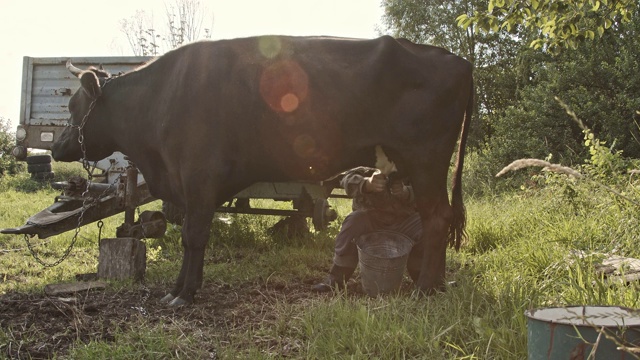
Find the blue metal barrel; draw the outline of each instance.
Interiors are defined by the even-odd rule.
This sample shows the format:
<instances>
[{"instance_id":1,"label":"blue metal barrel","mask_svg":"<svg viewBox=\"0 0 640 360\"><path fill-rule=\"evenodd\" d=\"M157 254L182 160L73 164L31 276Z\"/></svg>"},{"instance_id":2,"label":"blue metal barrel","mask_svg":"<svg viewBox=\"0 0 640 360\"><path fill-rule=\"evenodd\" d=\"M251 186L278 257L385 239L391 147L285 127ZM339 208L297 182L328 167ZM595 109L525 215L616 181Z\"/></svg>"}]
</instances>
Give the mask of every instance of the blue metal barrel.
<instances>
[{"instance_id":1,"label":"blue metal barrel","mask_svg":"<svg viewBox=\"0 0 640 360\"><path fill-rule=\"evenodd\" d=\"M631 349L640 350L640 310L610 306L573 306L569 307L543 308L524 311L528 321L528 360L549 360L553 359L574 360L584 360L637 359L638 353L634 356Z\"/></svg>"}]
</instances>

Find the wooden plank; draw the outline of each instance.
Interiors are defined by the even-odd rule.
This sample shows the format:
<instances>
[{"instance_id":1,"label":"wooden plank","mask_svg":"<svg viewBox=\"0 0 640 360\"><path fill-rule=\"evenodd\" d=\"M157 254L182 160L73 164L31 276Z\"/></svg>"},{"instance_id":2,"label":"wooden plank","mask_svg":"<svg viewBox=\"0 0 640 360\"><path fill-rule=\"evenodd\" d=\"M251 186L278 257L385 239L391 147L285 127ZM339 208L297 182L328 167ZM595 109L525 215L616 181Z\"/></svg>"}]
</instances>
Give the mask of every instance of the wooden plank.
<instances>
[{"instance_id":1,"label":"wooden plank","mask_svg":"<svg viewBox=\"0 0 640 360\"><path fill-rule=\"evenodd\" d=\"M106 288L106 283L98 281L91 282L79 282L73 283L53 284L49 284L45 286L44 291L46 295L52 296L56 296L62 294L76 293L93 289L97 289L102 290Z\"/></svg>"}]
</instances>

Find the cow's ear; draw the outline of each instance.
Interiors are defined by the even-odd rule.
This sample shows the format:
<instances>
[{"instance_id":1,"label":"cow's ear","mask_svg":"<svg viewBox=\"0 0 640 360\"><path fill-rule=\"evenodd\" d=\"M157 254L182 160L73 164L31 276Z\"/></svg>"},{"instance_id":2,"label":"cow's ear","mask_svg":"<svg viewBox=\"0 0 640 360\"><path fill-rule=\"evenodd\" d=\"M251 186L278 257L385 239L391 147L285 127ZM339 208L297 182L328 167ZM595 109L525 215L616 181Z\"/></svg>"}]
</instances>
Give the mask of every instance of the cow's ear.
<instances>
[{"instance_id":1,"label":"cow's ear","mask_svg":"<svg viewBox=\"0 0 640 360\"><path fill-rule=\"evenodd\" d=\"M94 72L90 71L86 71L81 74L80 79L81 85L84 91L94 100L100 96L102 91L100 87L98 78Z\"/></svg>"}]
</instances>

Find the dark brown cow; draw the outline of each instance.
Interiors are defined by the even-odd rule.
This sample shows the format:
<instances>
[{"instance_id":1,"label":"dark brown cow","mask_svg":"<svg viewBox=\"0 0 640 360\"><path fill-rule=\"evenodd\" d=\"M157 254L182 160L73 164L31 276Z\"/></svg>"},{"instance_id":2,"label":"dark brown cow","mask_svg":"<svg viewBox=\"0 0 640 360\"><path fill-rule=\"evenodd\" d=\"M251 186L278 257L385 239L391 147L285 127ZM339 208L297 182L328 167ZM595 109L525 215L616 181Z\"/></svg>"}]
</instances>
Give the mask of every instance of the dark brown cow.
<instances>
[{"instance_id":1,"label":"dark brown cow","mask_svg":"<svg viewBox=\"0 0 640 360\"><path fill-rule=\"evenodd\" d=\"M154 197L173 203L187 211L182 232L184 258L176 284L164 300L175 306L190 303L202 283L204 253L215 209L239 191L258 181L323 180L352 167L376 165L376 149L381 149L395 164L400 174L408 177L413 185L424 228L425 254L418 287L428 292L441 288L444 281L447 242L458 248L463 235L465 215L461 191L461 174L473 93L472 67L469 62L440 48L417 44L387 36L371 40L342 39L338 38L266 36L231 40L199 42L181 47L132 72L115 77L95 68L83 71L68 64L68 68L80 79L82 87L70 100L71 123L53 147L53 157L60 161L99 160L118 150L127 155L142 172ZM461 136L450 206L446 185L448 169L459 136ZM84 156L78 139L81 132L86 148Z\"/></svg>"}]
</instances>

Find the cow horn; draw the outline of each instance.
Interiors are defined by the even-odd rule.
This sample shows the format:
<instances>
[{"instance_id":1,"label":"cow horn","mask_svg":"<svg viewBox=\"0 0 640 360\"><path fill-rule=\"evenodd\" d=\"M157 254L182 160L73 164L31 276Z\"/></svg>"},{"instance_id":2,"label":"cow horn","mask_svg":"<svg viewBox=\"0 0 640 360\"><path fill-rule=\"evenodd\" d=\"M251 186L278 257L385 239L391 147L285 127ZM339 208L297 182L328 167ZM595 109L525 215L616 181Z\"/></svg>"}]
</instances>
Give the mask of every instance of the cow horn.
<instances>
[{"instance_id":1,"label":"cow horn","mask_svg":"<svg viewBox=\"0 0 640 360\"><path fill-rule=\"evenodd\" d=\"M73 65L72 64L70 60L68 60L66 64L66 68L74 75L77 77L79 77L83 71L84 70L82 70L78 68Z\"/></svg>"}]
</instances>

